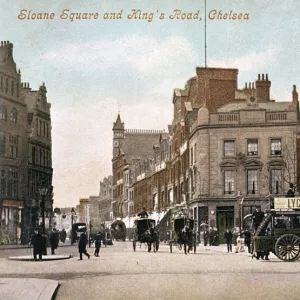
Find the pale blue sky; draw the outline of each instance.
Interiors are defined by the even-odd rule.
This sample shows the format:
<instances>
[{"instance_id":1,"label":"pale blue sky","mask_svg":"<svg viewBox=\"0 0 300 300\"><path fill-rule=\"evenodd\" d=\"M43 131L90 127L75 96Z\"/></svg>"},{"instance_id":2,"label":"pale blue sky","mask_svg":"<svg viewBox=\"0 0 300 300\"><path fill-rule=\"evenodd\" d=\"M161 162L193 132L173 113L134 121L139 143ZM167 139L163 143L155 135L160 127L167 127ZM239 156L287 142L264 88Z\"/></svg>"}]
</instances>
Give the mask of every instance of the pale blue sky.
<instances>
[{"instance_id":1,"label":"pale blue sky","mask_svg":"<svg viewBox=\"0 0 300 300\"><path fill-rule=\"evenodd\" d=\"M194 75L196 66L204 66L204 0L126 1L110 1L88 0L82 1L16 0L9 3L0 3L0 39L13 42L15 60L22 73L22 80L30 83L34 90L44 81L48 90L48 100L51 104L53 144L54 192L55 206L75 206L80 198L99 194L99 182L103 177L111 174L112 134L112 126L119 109L126 128L159 129L166 129L172 118L172 96L174 88L183 88L187 80ZM300 47L299 19L300 2L291 0L282 1L234 0L207 0L207 12L214 9L226 12L249 13L249 21L227 20L207 20L207 47L208 67L235 67L239 69L239 87L243 87L245 82L254 82L258 73L267 73L272 83L270 96L278 101L291 101L292 84L300 85L299 59ZM68 9L72 12L99 12L99 20L61 20L59 17L63 9ZM21 9L43 12L55 13L54 20L17 20ZM199 10L202 20L170 20L168 17L174 9L195 13ZM132 9L140 9L144 12L155 14L151 23L146 20L130 20L126 18ZM119 12L123 10L121 20L102 20L104 12ZM159 20L157 11L165 13L165 20Z\"/></svg>"}]
</instances>

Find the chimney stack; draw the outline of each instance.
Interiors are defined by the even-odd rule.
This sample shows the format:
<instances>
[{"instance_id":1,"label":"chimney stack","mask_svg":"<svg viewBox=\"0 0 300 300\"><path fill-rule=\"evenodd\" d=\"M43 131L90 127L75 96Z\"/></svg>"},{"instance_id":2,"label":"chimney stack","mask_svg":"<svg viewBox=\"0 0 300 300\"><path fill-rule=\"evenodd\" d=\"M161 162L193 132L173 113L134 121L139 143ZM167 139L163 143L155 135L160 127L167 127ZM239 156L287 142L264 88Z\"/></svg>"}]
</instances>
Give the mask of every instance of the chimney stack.
<instances>
[{"instance_id":1,"label":"chimney stack","mask_svg":"<svg viewBox=\"0 0 300 300\"><path fill-rule=\"evenodd\" d=\"M266 101L270 101L270 91L271 83L268 79L268 74L262 74L262 77L259 73L258 76L258 78L255 83L256 85L256 96L258 99L258 100L266 102Z\"/></svg>"}]
</instances>

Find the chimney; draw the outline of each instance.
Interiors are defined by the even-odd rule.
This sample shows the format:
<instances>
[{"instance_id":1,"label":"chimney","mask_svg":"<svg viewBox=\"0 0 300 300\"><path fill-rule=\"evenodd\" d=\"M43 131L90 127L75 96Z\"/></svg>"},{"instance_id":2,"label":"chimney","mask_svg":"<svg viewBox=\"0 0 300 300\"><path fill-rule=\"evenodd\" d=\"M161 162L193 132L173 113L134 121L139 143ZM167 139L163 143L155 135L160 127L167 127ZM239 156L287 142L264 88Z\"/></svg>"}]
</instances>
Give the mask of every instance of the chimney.
<instances>
[{"instance_id":1,"label":"chimney","mask_svg":"<svg viewBox=\"0 0 300 300\"><path fill-rule=\"evenodd\" d=\"M298 94L296 89L296 85L293 85L292 99L292 103L295 104L299 103L298 102Z\"/></svg>"},{"instance_id":2,"label":"chimney","mask_svg":"<svg viewBox=\"0 0 300 300\"><path fill-rule=\"evenodd\" d=\"M259 73L258 76L258 78L255 83L256 85L256 96L258 99L258 100L266 102L266 101L270 101L270 91L271 83L268 79L268 74L262 74L262 77Z\"/></svg>"}]
</instances>

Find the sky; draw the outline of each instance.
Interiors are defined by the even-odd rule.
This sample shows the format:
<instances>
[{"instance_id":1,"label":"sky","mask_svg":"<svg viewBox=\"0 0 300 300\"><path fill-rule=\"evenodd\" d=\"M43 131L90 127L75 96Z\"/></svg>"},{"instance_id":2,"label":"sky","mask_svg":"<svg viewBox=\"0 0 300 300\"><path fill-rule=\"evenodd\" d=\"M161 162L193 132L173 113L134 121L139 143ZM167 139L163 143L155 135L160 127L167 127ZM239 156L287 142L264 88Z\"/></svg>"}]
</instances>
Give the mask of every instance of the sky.
<instances>
[{"instance_id":1,"label":"sky","mask_svg":"<svg viewBox=\"0 0 300 300\"><path fill-rule=\"evenodd\" d=\"M188 79L196 75L196 66L205 66L205 9L204 0L176 0L152 1L72 0L13 0L8 6L6 1L0 1L0 40L8 40L14 44L14 59L21 72L22 82L29 82L32 89L36 91L43 81L46 85L48 100L51 104L54 205L60 207L78 205L79 198L99 195L100 183L104 177L112 174L112 126L119 112L126 129L166 129L172 120L172 100L174 88L183 88ZM296 0L207 0L206 12L207 67L239 68L238 87L242 88L246 82L255 82L259 73L267 73L271 83L271 97L279 101L291 101L293 84L300 87L300 66L299 61L300 43L300 2ZM211 19L214 11L223 15L227 13L242 13L248 20ZM31 19L34 13L54 13L53 19L43 20ZM71 19L74 13L93 13L92 19L87 20ZM148 15L146 19L139 19L139 14L132 15L132 9ZM114 13L119 19L104 19L110 13ZM192 19L182 18L192 15ZM93 18L98 12L98 19Z\"/></svg>"}]
</instances>

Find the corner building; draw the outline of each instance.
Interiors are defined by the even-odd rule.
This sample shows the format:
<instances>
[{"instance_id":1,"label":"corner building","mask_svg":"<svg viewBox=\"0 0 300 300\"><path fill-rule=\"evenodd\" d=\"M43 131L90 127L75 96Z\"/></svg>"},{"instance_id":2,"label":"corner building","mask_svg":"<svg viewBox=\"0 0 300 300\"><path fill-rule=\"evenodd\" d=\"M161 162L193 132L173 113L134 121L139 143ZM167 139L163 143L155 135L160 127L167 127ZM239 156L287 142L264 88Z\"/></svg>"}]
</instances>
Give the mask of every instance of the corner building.
<instances>
[{"instance_id":1,"label":"corner building","mask_svg":"<svg viewBox=\"0 0 300 300\"><path fill-rule=\"evenodd\" d=\"M299 180L299 170L298 166L299 148L298 132L299 128L299 109L298 94L294 85L290 102L281 102L270 99L270 90L271 84L267 74L259 74L255 83L245 84L244 89L236 89L237 70L229 69L197 68L197 79L190 82L189 88L189 95L185 104L189 109L186 119L193 120L188 128L189 134L189 147L190 181L189 189L190 197L189 203L199 224L204 222L218 229L221 240L227 227L243 229L248 225L243 217L254 212L256 206L260 206L263 210L269 207L272 198L285 195L291 182L296 187ZM198 92L193 95L193 90Z\"/></svg>"},{"instance_id":2,"label":"corner building","mask_svg":"<svg viewBox=\"0 0 300 300\"><path fill-rule=\"evenodd\" d=\"M45 85L41 86L38 91L32 91L29 87L29 83L21 83L21 72L16 70L16 65L13 58L13 44L8 41L2 41L0 48L0 214L1 218L0 231L0 238L5 243L17 243L22 236L22 241L25 242L32 232L33 228L38 225L39 219L40 196L38 194L38 186L41 181L46 182L48 189L48 193L45 200L46 206L46 212L50 220L52 209L52 190L51 129L50 106L47 102Z\"/></svg>"}]
</instances>

